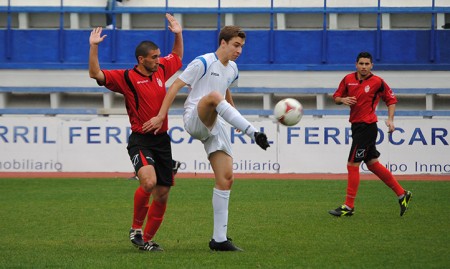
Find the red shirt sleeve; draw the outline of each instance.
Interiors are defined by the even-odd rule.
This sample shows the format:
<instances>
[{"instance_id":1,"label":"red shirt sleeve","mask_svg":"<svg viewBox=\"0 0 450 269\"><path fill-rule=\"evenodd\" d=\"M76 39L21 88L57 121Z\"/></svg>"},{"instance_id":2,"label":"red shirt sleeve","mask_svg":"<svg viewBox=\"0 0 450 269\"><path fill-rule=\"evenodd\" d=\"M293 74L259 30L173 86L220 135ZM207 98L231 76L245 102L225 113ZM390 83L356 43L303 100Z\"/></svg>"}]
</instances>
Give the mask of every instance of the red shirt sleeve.
<instances>
[{"instance_id":1,"label":"red shirt sleeve","mask_svg":"<svg viewBox=\"0 0 450 269\"><path fill-rule=\"evenodd\" d=\"M384 86L384 91L382 97L381 95L382 100L386 103L387 106L389 106L393 104L396 104L398 101L394 93L390 87L382 79L382 82Z\"/></svg>"},{"instance_id":2,"label":"red shirt sleeve","mask_svg":"<svg viewBox=\"0 0 450 269\"><path fill-rule=\"evenodd\" d=\"M182 67L182 63L179 57L179 56L174 53L172 53L164 57L160 58L160 63L165 66L164 67L165 77L166 81L172 76Z\"/></svg>"},{"instance_id":3,"label":"red shirt sleeve","mask_svg":"<svg viewBox=\"0 0 450 269\"><path fill-rule=\"evenodd\" d=\"M344 77L341 81L338 87L338 88L333 95L333 99L335 99L337 97L347 97L348 94L347 89L346 82L346 77Z\"/></svg>"},{"instance_id":4,"label":"red shirt sleeve","mask_svg":"<svg viewBox=\"0 0 450 269\"><path fill-rule=\"evenodd\" d=\"M125 70L102 70L105 76L105 83L103 86L112 91L119 93L124 94L123 90L126 84L124 77L124 74Z\"/></svg>"}]
</instances>

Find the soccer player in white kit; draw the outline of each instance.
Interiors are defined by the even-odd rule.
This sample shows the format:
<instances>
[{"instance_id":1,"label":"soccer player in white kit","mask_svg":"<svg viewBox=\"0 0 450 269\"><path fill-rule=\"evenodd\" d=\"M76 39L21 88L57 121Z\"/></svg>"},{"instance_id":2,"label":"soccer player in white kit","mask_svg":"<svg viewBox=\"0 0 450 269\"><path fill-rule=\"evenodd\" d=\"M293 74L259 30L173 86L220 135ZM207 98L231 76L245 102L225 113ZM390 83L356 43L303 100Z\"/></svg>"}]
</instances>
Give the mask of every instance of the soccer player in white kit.
<instances>
[{"instance_id":1,"label":"soccer player in white kit","mask_svg":"<svg viewBox=\"0 0 450 269\"><path fill-rule=\"evenodd\" d=\"M178 91L187 85L189 89L189 94L184 105L185 110L183 116L185 130L193 137L202 141L215 175L215 184L212 201L214 214L214 231L209 246L211 250L222 251L239 251L243 250L235 246L227 236L228 214L228 207L231 187L233 182L233 163L230 138L225 122L227 122L253 139L265 151L269 146L266 135L262 132L258 132L256 128L243 117L235 108L229 87L237 85L238 75L238 69L235 61L240 55L246 39L245 32L236 26L226 26L219 32L219 46L215 53L208 53L195 58L169 88L158 115L143 124L143 130L157 132L160 128Z\"/></svg>"}]
</instances>

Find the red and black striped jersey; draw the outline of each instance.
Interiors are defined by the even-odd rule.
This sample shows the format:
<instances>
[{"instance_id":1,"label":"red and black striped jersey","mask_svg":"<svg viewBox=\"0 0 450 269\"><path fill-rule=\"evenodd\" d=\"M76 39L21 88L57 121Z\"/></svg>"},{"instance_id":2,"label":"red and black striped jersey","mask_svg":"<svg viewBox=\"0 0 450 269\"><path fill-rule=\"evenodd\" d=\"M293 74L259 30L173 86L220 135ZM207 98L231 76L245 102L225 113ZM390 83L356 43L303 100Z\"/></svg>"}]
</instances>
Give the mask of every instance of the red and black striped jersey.
<instances>
[{"instance_id":1,"label":"red and black striped jersey","mask_svg":"<svg viewBox=\"0 0 450 269\"><path fill-rule=\"evenodd\" d=\"M357 100L357 104L350 106L350 114L349 121L352 123L362 123L362 122L370 124L378 121L375 111L380 99L380 98L385 102L387 106L397 103L397 98L389 86L385 83L383 79L375 75L371 74L363 80L359 80L357 76L357 72L355 72L345 76L340 83L339 87L334 93L333 98L340 97L349 97L354 96Z\"/></svg>"},{"instance_id":2,"label":"red and black striped jersey","mask_svg":"<svg viewBox=\"0 0 450 269\"><path fill-rule=\"evenodd\" d=\"M160 58L158 70L150 76L145 76L137 70L136 65L133 69L127 70L102 70L105 75L105 82L104 86L110 90L116 92L123 94L125 99L125 103L131 126L132 132L143 133L142 128L143 123L156 116L159 112L166 93L166 89L165 82L181 68L182 64L180 58L175 54L171 54ZM160 133L168 131L168 119L167 115L159 132ZM130 81L127 83L127 78ZM131 83L131 88L128 83Z\"/></svg>"}]
</instances>

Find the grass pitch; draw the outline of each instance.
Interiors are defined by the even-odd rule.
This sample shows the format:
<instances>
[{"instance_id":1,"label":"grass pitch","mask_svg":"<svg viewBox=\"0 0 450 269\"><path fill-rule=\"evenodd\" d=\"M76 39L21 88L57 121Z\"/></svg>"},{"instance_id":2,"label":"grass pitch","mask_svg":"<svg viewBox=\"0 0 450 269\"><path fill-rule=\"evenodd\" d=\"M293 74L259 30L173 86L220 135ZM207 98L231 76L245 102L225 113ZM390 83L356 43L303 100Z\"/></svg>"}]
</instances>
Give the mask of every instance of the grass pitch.
<instances>
[{"instance_id":1,"label":"grass pitch","mask_svg":"<svg viewBox=\"0 0 450 269\"><path fill-rule=\"evenodd\" d=\"M231 193L228 234L238 246L246 250L241 253L217 253L209 251L208 242L212 234L212 210L211 201L213 180L203 179L178 179L172 190L164 222L154 240L166 250L161 253L151 253L141 252L132 247L128 239L128 231L131 224L133 194L139 182L122 179L0 179L0 268L277 268L450 268L450 251L448 245L450 238L450 182L401 181L402 186L413 192L413 198L408 211L403 217L399 217L399 207L395 194L380 181L361 181L354 216L342 218L333 217L326 212L342 203L345 195L346 181L306 180L236 180Z\"/></svg>"}]
</instances>

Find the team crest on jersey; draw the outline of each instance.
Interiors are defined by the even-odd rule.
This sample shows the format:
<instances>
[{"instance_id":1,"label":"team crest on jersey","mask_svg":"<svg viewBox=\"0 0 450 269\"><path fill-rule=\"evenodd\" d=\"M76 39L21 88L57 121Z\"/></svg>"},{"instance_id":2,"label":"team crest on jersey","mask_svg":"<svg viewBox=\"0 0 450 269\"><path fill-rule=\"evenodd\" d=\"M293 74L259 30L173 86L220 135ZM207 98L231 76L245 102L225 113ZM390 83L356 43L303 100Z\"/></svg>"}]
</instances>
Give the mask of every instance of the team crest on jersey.
<instances>
[{"instance_id":1,"label":"team crest on jersey","mask_svg":"<svg viewBox=\"0 0 450 269\"><path fill-rule=\"evenodd\" d=\"M364 90L365 90L366 94L367 93L370 91L370 87L371 86L367 85Z\"/></svg>"},{"instance_id":2,"label":"team crest on jersey","mask_svg":"<svg viewBox=\"0 0 450 269\"><path fill-rule=\"evenodd\" d=\"M163 85L162 81L158 78L156 79L159 86L160 87L164 86Z\"/></svg>"}]
</instances>

